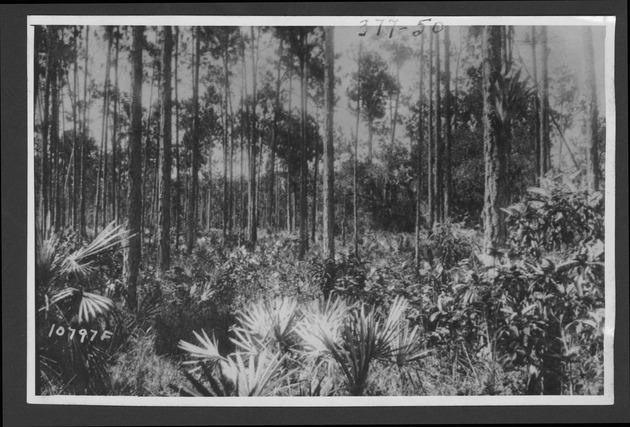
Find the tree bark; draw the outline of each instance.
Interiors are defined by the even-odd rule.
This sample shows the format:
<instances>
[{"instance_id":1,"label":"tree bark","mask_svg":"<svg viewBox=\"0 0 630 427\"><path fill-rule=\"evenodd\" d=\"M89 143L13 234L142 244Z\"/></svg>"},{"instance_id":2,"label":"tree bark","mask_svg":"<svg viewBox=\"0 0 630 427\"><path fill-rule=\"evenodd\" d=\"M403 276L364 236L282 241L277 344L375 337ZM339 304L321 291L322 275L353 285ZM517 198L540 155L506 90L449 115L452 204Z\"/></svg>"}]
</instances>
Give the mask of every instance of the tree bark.
<instances>
[{"instance_id":1,"label":"tree bark","mask_svg":"<svg viewBox=\"0 0 630 427\"><path fill-rule=\"evenodd\" d=\"M223 195L222 218L222 231L223 243L225 244L227 237L227 233L229 218L228 177L228 113L229 79L229 34L227 29L224 29L223 52L224 81L223 132Z\"/></svg>"},{"instance_id":2,"label":"tree bark","mask_svg":"<svg viewBox=\"0 0 630 427\"><path fill-rule=\"evenodd\" d=\"M495 84L501 71L501 26L486 26L483 30L483 119L484 139L485 185L483 214L484 230L484 248L487 255L495 255L497 249L503 244L503 223L500 212L500 208L503 204L505 188L505 155L506 141L501 129L501 125L495 102L496 94Z\"/></svg>"},{"instance_id":3,"label":"tree bark","mask_svg":"<svg viewBox=\"0 0 630 427\"><path fill-rule=\"evenodd\" d=\"M415 263L417 269L420 264L420 231L422 218L421 211L422 170L422 155L423 127L423 108L424 106L422 101L423 91L423 83L424 49L424 37L420 37L420 53L419 76L419 96L418 107L419 111L417 152L418 156L416 167L417 180L416 181L416 201L415 236L415 243L414 247L415 253Z\"/></svg>"},{"instance_id":4,"label":"tree bark","mask_svg":"<svg viewBox=\"0 0 630 427\"><path fill-rule=\"evenodd\" d=\"M161 176L160 193L159 197L160 205L158 259L159 269L162 274L168 270L170 266L170 238L171 180L171 165L172 161L171 144L172 129L171 120L172 107L171 92L171 67L173 44L172 30L170 26L163 27L164 47L162 53L162 106L163 110L162 117L162 152L160 157L162 161L161 170Z\"/></svg>"},{"instance_id":5,"label":"tree bark","mask_svg":"<svg viewBox=\"0 0 630 427\"><path fill-rule=\"evenodd\" d=\"M334 62L335 57L334 38L334 27L328 27L325 28L325 91L326 121L324 150L323 183L323 238L324 258L334 260L335 254L334 228L335 224L334 207L335 209L334 186L334 120L335 86Z\"/></svg>"},{"instance_id":6,"label":"tree bark","mask_svg":"<svg viewBox=\"0 0 630 427\"><path fill-rule=\"evenodd\" d=\"M299 259L302 259L308 250L308 216L307 193L307 180L308 174L306 154L307 146L307 60L306 56L307 40L307 33L303 28L300 33L301 51L299 59L299 63L301 71L301 118L300 169L300 204L299 202L300 230Z\"/></svg>"},{"instance_id":7,"label":"tree bark","mask_svg":"<svg viewBox=\"0 0 630 427\"><path fill-rule=\"evenodd\" d=\"M142 190L142 88L143 72L142 53L144 26L133 26L133 44L131 53L132 73L132 99L131 122L131 133L129 141L129 196L128 225L130 236L126 262L127 291L128 293L127 304L130 310L135 311L137 307L137 285L139 265L141 258L141 242Z\"/></svg>"},{"instance_id":8,"label":"tree bark","mask_svg":"<svg viewBox=\"0 0 630 427\"><path fill-rule=\"evenodd\" d=\"M179 128L179 109L178 86L178 71L179 49L179 27L175 26L175 49L174 82L175 124L175 140L176 186L175 209L176 235L175 246L179 247L181 220L180 216L181 214L181 189L180 164Z\"/></svg>"},{"instance_id":9,"label":"tree bark","mask_svg":"<svg viewBox=\"0 0 630 427\"><path fill-rule=\"evenodd\" d=\"M551 167L550 150L549 107L549 95L548 62L548 56L549 52L547 40L547 27L543 26L541 30L542 67L541 84L541 94L540 123L539 127L540 133L540 142L541 146L540 151L540 162L541 168L539 177L543 177Z\"/></svg>"},{"instance_id":10,"label":"tree bark","mask_svg":"<svg viewBox=\"0 0 630 427\"><path fill-rule=\"evenodd\" d=\"M269 179L268 188L268 207L267 218L271 229L275 229L277 225L277 213L278 207L274 199L275 172L278 128L278 122L281 110L280 101L281 80L282 64L282 60L284 48L283 40L280 39L278 55L275 99L272 140L271 144L270 157Z\"/></svg>"},{"instance_id":11,"label":"tree bark","mask_svg":"<svg viewBox=\"0 0 630 427\"><path fill-rule=\"evenodd\" d=\"M256 147L258 134L257 133L256 112L257 102L256 98L257 94L257 78L256 44L257 42L254 33L254 27L250 27L251 43L252 73L253 82L252 93L252 99L251 134L248 150L249 168L248 207L248 238L251 244L255 245L257 240L256 189Z\"/></svg>"},{"instance_id":12,"label":"tree bark","mask_svg":"<svg viewBox=\"0 0 630 427\"><path fill-rule=\"evenodd\" d=\"M118 63L119 61L119 49L120 27L116 27L115 40L115 57L114 80L114 108L113 115L112 138L112 163L111 167L112 177L112 192L111 196L112 218L118 221L119 215L119 188L118 177L116 168L118 162L117 158L118 142L118 115L119 93Z\"/></svg>"},{"instance_id":13,"label":"tree bark","mask_svg":"<svg viewBox=\"0 0 630 427\"><path fill-rule=\"evenodd\" d=\"M435 212L434 217L436 221L443 222L442 205L443 182L442 177L442 152L443 150L441 138L441 97L440 88L441 75L439 33L434 34L435 61L434 66L434 103L433 126L434 130L433 135L433 164L432 168L434 177L433 181L434 207Z\"/></svg>"},{"instance_id":14,"label":"tree bark","mask_svg":"<svg viewBox=\"0 0 630 427\"><path fill-rule=\"evenodd\" d=\"M49 145L50 115L50 104L51 88L54 72L52 72L54 49L53 31L49 26L46 31L47 62L46 67L46 78L44 100L44 116L42 130L42 184L41 188L42 194L43 223L46 225L51 219L50 216L49 197L50 175Z\"/></svg>"},{"instance_id":15,"label":"tree bark","mask_svg":"<svg viewBox=\"0 0 630 427\"><path fill-rule=\"evenodd\" d=\"M87 100L88 90L87 82L88 72L89 42L89 26L86 26L85 45L84 80L83 78L83 104L82 133L80 173L80 207L79 218L81 240L86 235L86 196L86 175L87 157L89 136L87 126L87 116L88 104Z\"/></svg>"},{"instance_id":16,"label":"tree bark","mask_svg":"<svg viewBox=\"0 0 630 427\"><path fill-rule=\"evenodd\" d=\"M444 133L444 161L443 194L443 219L446 220L450 217L452 185L451 176L451 130L451 103L450 80L451 76L450 65L450 28L446 25L444 36L444 83L445 87L444 104L444 114L445 118Z\"/></svg>"},{"instance_id":17,"label":"tree bark","mask_svg":"<svg viewBox=\"0 0 630 427\"><path fill-rule=\"evenodd\" d=\"M357 259L359 258L358 227L358 199L357 195L358 187L357 177L358 169L358 141L361 107L361 66L362 44L360 41L357 63L357 102L356 113L357 115L355 131L353 166L353 217L354 239L354 252Z\"/></svg>"},{"instance_id":18,"label":"tree bark","mask_svg":"<svg viewBox=\"0 0 630 427\"><path fill-rule=\"evenodd\" d=\"M198 189L198 176L200 159L199 146L199 77L200 55L200 27L194 27L194 46L193 87L193 129L192 148L191 181L190 199L188 215L188 245L187 250L189 254L192 252L195 241L197 229L197 211Z\"/></svg>"},{"instance_id":19,"label":"tree bark","mask_svg":"<svg viewBox=\"0 0 630 427\"><path fill-rule=\"evenodd\" d=\"M427 156L427 200L428 204L427 215L428 228L432 230L435 220L435 202L434 183L435 179L433 167L435 154L434 149L434 122L433 118L434 114L434 102L433 91L434 79L433 77L434 73L433 69L434 45L433 40L434 36L431 30L429 38L429 59L428 63L429 75L429 80L428 95L429 101L428 124L429 135L428 133Z\"/></svg>"},{"instance_id":20,"label":"tree bark","mask_svg":"<svg viewBox=\"0 0 630 427\"><path fill-rule=\"evenodd\" d=\"M592 38L592 31L590 27L586 26L583 33L583 40L585 48L586 72L586 76L585 87L587 91L587 118L586 122L587 154L587 184L590 191L599 191L599 167L598 136L598 111L595 72L593 43Z\"/></svg>"},{"instance_id":21,"label":"tree bark","mask_svg":"<svg viewBox=\"0 0 630 427\"><path fill-rule=\"evenodd\" d=\"M540 161L541 159L541 142L540 121L539 117L540 113L540 88L538 84L537 68L538 70L537 61L537 53L536 46L537 42L536 33L536 27L532 25L531 30L532 60L533 64L533 78L535 87L534 106L535 113L534 124L534 140L535 162L535 173L536 181L540 181L542 166Z\"/></svg>"},{"instance_id":22,"label":"tree bark","mask_svg":"<svg viewBox=\"0 0 630 427\"><path fill-rule=\"evenodd\" d=\"M93 228L93 232L96 237L100 217L104 218L105 199L104 196L106 185L106 179L105 175L107 168L106 161L107 151L106 147L107 131L107 124L109 109L109 80L111 64L111 49L112 45L111 34L111 27L105 27L109 36L108 41L104 87L102 114L101 140L99 169L97 174L95 204L95 210Z\"/></svg>"}]
</instances>

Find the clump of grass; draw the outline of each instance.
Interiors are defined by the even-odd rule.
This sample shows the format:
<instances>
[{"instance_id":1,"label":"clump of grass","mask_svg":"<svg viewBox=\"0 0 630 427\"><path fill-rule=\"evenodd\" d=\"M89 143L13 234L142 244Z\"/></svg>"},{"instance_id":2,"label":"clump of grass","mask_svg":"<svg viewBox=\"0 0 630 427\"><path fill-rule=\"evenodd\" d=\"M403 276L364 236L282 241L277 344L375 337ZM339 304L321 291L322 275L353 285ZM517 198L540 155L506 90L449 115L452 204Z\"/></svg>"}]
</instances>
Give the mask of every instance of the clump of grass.
<instances>
[{"instance_id":1,"label":"clump of grass","mask_svg":"<svg viewBox=\"0 0 630 427\"><path fill-rule=\"evenodd\" d=\"M155 351L155 334L151 330L145 333L140 331L137 336L130 338L127 348L119 353L109 370L111 382L111 393L115 395L158 396L174 395L168 385L183 381L184 377L178 366L162 356L158 356Z\"/></svg>"}]
</instances>

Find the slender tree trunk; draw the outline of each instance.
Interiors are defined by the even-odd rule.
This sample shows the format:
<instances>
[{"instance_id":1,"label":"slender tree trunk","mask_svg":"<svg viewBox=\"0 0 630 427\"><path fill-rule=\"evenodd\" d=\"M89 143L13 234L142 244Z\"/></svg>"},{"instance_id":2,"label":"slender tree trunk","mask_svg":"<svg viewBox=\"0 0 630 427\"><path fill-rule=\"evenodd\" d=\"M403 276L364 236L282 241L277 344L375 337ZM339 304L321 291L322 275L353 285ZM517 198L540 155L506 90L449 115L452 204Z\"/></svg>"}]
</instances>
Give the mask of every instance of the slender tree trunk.
<instances>
[{"instance_id":1,"label":"slender tree trunk","mask_svg":"<svg viewBox=\"0 0 630 427\"><path fill-rule=\"evenodd\" d=\"M442 179L442 152L443 150L441 138L441 116L442 112L441 105L441 73L440 56L439 33L434 35L434 39L435 43L434 47L435 53L434 58L435 62L434 66L435 70L434 77L434 95L435 99L434 103L433 128L434 126L433 141L433 173L434 177L433 184L435 220L439 222L443 222L442 203L443 184Z\"/></svg>"},{"instance_id":2,"label":"slender tree trunk","mask_svg":"<svg viewBox=\"0 0 630 427\"><path fill-rule=\"evenodd\" d=\"M434 149L434 122L433 118L434 114L434 99L433 95L434 73L433 69L434 55L434 44L433 42L434 36L433 32L430 32L429 45L429 59L428 63L429 77L428 97L429 99L428 125L429 131L427 148L427 192L428 212L427 219L429 229L432 230L435 220L435 202L434 183L435 179L433 166L435 154Z\"/></svg>"},{"instance_id":3,"label":"slender tree trunk","mask_svg":"<svg viewBox=\"0 0 630 427\"><path fill-rule=\"evenodd\" d=\"M227 238L227 234L229 218L228 178L228 113L229 79L229 68L228 64L229 58L228 47L229 49L229 35L226 29L225 31L225 38L223 41L223 55L224 79L223 134L223 195L222 218L222 230L223 244L225 245Z\"/></svg>"},{"instance_id":4,"label":"slender tree trunk","mask_svg":"<svg viewBox=\"0 0 630 427\"><path fill-rule=\"evenodd\" d=\"M247 74L245 56L245 46L244 39L242 36L241 39L242 76L241 93L241 112L240 135L240 181L239 185L240 199L240 221L239 226L241 231L239 233L239 246L241 241L241 237L246 226L245 204L244 183L244 151L245 145L244 141L245 131L249 114L249 110L246 104L247 92Z\"/></svg>"},{"instance_id":5,"label":"slender tree trunk","mask_svg":"<svg viewBox=\"0 0 630 427\"><path fill-rule=\"evenodd\" d=\"M307 60L306 56L307 38L308 36L303 28L300 35L300 39L302 51L299 58L301 73L301 133L300 156L300 201L299 205L300 215L300 232L299 259L302 259L308 250L308 216L307 193L307 177L308 173L306 156L307 134Z\"/></svg>"},{"instance_id":6,"label":"slender tree trunk","mask_svg":"<svg viewBox=\"0 0 630 427\"><path fill-rule=\"evenodd\" d=\"M51 168L54 173L54 179L55 185L51 189L54 193L54 197L51 198L54 200L54 223L54 229L59 232L61 224L60 199L59 193L60 189L60 178L59 174L60 168L60 160L59 115L59 107L60 103L59 96L60 87L59 68L59 59L55 58L52 67L53 78L51 82L52 86L51 127L51 143L53 168Z\"/></svg>"},{"instance_id":7,"label":"slender tree trunk","mask_svg":"<svg viewBox=\"0 0 630 427\"><path fill-rule=\"evenodd\" d=\"M315 155L313 162L313 201L311 207L311 218L312 216L311 225L311 241L315 242L316 235L317 211L317 190L318 172L319 158L319 154L316 150Z\"/></svg>"},{"instance_id":8,"label":"slender tree trunk","mask_svg":"<svg viewBox=\"0 0 630 427\"><path fill-rule=\"evenodd\" d=\"M135 311L137 307L137 284L139 265L141 258L141 234L142 198L142 88L143 72L142 53L144 26L133 26L133 42L131 54L132 70L132 99L131 122L131 133L129 141L129 192L128 225L130 236L126 260L127 294L127 304L130 310Z\"/></svg>"},{"instance_id":9,"label":"slender tree trunk","mask_svg":"<svg viewBox=\"0 0 630 427\"><path fill-rule=\"evenodd\" d=\"M493 87L501 70L501 26L486 26L483 30L483 113L484 141L485 173L485 187L483 212L484 230L484 248L487 255L495 255L496 251L503 243L503 225L500 213L500 208L503 202L505 187L505 150L506 142L501 129L500 119L496 110L495 96L493 92Z\"/></svg>"},{"instance_id":10,"label":"slender tree trunk","mask_svg":"<svg viewBox=\"0 0 630 427\"><path fill-rule=\"evenodd\" d=\"M293 187L292 182L293 172L294 172L290 162L288 160L286 165L287 171L286 180L287 202L287 229L290 233L294 231L294 226L293 203L292 199ZM291 129L292 107L292 87L293 75L289 72L289 81L288 114L289 122L287 132L287 138L290 139L292 134ZM288 140L284 143L288 145L289 141Z\"/></svg>"},{"instance_id":11,"label":"slender tree trunk","mask_svg":"<svg viewBox=\"0 0 630 427\"><path fill-rule=\"evenodd\" d=\"M106 178L104 177L106 170L106 159L107 151L106 147L107 131L107 123L109 108L109 81L111 62L111 49L112 45L111 34L111 27L106 27L108 36L109 34L108 43L104 87L104 91L102 113L100 157L99 169L97 174L95 204L95 211L93 227L93 233L96 235L101 214L104 219L104 212L101 210L105 207L105 203L101 203L102 199L104 202L104 195L106 183Z\"/></svg>"},{"instance_id":12,"label":"slender tree trunk","mask_svg":"<svg viewBox=\"0 0 630 427\"><path fill-rule=\"evenodd\" d=\"M396 96L393 115L391 121L391 132L390 143L393 145L395 141L396 125L397 125L400 94L401 87L400 86L400 64L396 61L396 81L397 85ZM396 50L399 51L399 45L400 44L396 43Z\"/></svg>"},{"instance_id":13,"label":"slender tree trunk","mask_svg":"<svg viewBox=\"0 0 630 427\"><path fill-rule=\"evenodd\" d=\"M583 38L585 48L586 73L585 88L587 91L587 118L586 122L587 154L587 183L590 191L599 191L599 172L598 131L598 110L595 74L594 55L592 36L592 31L590 26L584 27Z\"/></svg>"},{"instance_id":14,"label":"slender tree trunk","mask_svg":"<svg viewBox=\"0 0 630 427\"><path fill-rule=\"evenodd\" d=\"M268 190L268 207L267 216L270 228L275 230L277 219L277 204L274 199L275 172L278 126L278 122L281 110L280 101L282 60L284 49L283 41L281 38L279 46L277 67L276 88L274 111L273 131L270 154L270 164Z\"/></svg>"},{"instance_id":15,"label":"slender tree trunk","mask_svg":"<svg viewBox=\"0 0 630 427\"><path fill-rule=\"evenodd\" d=\"M148 200L150 196L148 191L150 180L148 179L149 161L151 148L150 127L152 120L152 113L154 85L156 78L155 67L156 67L154 62L151 68L151 78L148 111L146 122L144 155L144 162L143 171L145 178L142 185L142 200ZM144 234L147 217L150 213L150 209L143 209L141 229L142 229ZM156 45L158 36L156 31L154 42Z\"/></svg>"},{"instance_id":16,"label":"slender tree trunk","mask_svg":"<svg viewBox=\"0 0 630 427\"><path fill-rule=\"evenodd\" d=\"M443 217L445 221L450 217L452 185L451 176L451 103L450 80L451 76L450 65L450 28L446 26L444 35L444 48L445 52L444 59L444 82L445 86L444 105L445 126L444 127L445 132L444 137L444 175L443 198Z\"/></svg>"},{"instance_id":17,"label":"slender tree trunk","mask_svg":"<svg viewBox=\"0 0 630 427\"><path fill-rule=\"evenodd\" d=\"M334 121L335 87L334 62L335 57L334 38L334 27L325 27L325 85L326 125L325 130L323 184L323 238L324 258L334 260L335 254L334 228L335 224L334 210L335 206L334 189Z\"/></svg>"},{"instance_id":18,"label":"slender tree trunk","mask_svg":"<svg viewBox=\"0 0 630 427\"><path fill-rule=\"evenodd\" d=\"M230 116L230 130L229 163L229 196L228 201L229 205L228 210L228 235L232 236L235 215L234 202L234 181L233 177L234 161L234 146L235 142L234 119L234 114L231 94L229 98Z\"/></svg>"},{"instance_id":19,"label":"slender tree trunk","mask_svg":"<svg viewBox=\"0 0 630 427\"><path fill-rule=\"evenodd\" d=\"M193 88L193 129L192 148L191 181L190 199L188 215L188 245L187 250L189 254L192 252L195 241L197 228L197 211L198 189L199 154L199 78L200 56L200 27L194 27L194 47Z\"/></svg>"},{"instance_id":20,"label":"slender tree trunk","mask_svg":"<svg viewBox=\"0 0 630 427\"><path fill-rule=\"evenodd\" d=\"M73 93L72 111L73 119L73 167L71 211L72 219L72 225L73 229L76 229L78 222L78 205L77 207L79 196L79 153L78 128L79 124L78 99L78 55L79 51L78 46L78 37L80 33L79 27L75 26L73 30L73 46L74 50L73 73L73 85L72 83Z\"/></svg>"},{"instance_id":21,"label":"slender tree trunk","mask_svg":"<svg viewBox=\"0 0 630 427\"><path fill-rule=\"evenodd\" d=\"M89 138L87 124L87 116L88 104L87 100L88 90L87 82L88 70L89 44L89 26L86 26L85 45L84 77L83 82L83 106L82 133L80 173L80 233L82 240L86 233L86 228L87 224L86 217L86 172L87 162L88 144Z\"/></svg>"},{"instance_id":22,"label":"slender tree trunk","mask_svg":"<svg viewBox=\"0 0 630 427\"><path fill-rule=\"evenodd\" d=\"M118 64L119 60L119 48L120 28L116 26L115 39L115 53L114 84L114 105L113 118L112 141L112 163L111 167L112 177L112 193L111 197L112 209L112 218L118 221L119 215L119 181L116 168L118 161L117 157L118 145L118 114L119 92Z\"/></svg>"},{"instance_id":23,"label":"slender tree trunk","mask_svg":"<svg viewBox=\"0 0 630 427\"><path fill-rule=\"evenodd\" d=\"M541 94L540 123L539 127L540 133L540 163L541 167L540 176L542 178L551 167L550 160L550 143L549 120L549 94L548 85L549 81L548 76L548 53L549 53L547 41L547 27L543 26L541 30L542 67L541 84Z\"/></svg>"},{"instance_id":24,"label":"slender tree trunk","mask_svg":"<svg viewBox=\"0 0 630 427\"><path fill-rule=\"evenodd\" d=\"M46 31L47 32L46 39L47 56L45 89L44 100L44 116L42 134L42 184L41 189L42 193L43 223L46 225L51 220L49 202L50 170L49 150L50 110L51 87L54 76L53 67L54 62L53 58L54 52L54 46L53 31L49 26Z\"/></svg>"},{"instance_id":25,"label":"slender tree trunk","mask_svg":"<svg viewBox=\"0 0 630 427\"><path fill-rule=\"evenodd\" d=\"M256 49L257 40L254 34L254 27L250 27L251 43L252 71L252 82L253 80L252 97L251 136L248 149L249 167L248 207L248 238L251 244L255 244L257 240L257 218L256 214L257 209L256 200L256 163L257 125L256 120L257 108L257 72Z\"/></svg>"},{"instance_id":26,"label":"slender tree trunk","mask_svg":"<svg viewBox=\"0 0 630 427\"><path fill-rule=\"evenodd\" d=\"M171 66L173 45L172 30L170 26L163 27L164 47L162 53L162 106L163 110L162 119L162 137L163 137L161 158L162 162L161 168L160 203L159 234L158 257L159 270L162 274L168 270L170 266L170 240L171 168L172 159L171 150L171 115L172 111L171 88Z\"/></svg>"},{"instance_id":27,"label":"slender tree trunk","mask_svg":"<svg viewBox=\"0 0 630 427\"><path fill-rule=\"evenodd\" d=\"M181 206L181 191L180 162L179 128L179 109L178 86L178 71L179 49L179 27L175 26L175 49L174 82L175 124L175 137L176 187L175 210L176 233L175 245L177 249L179 246L181 226Z\"/></svg>"},{"instance_id":28,"label":"slender tree trunk","mask_svg":"<svg viewBox=\"0 0 630 427\"><path fill-rule=\"evenodd\" d=\"M361 77L361 64L362 44L360 41L357 63L358 68L357 73L357 99L356 114L357 114L355 130L354 150L353 163L353 217L354 239L354 246L355 258L359 258L358 227L358 184L357 180L358 164L358 139L361 108ZM368 124L369 130L372 127Z\"/></svg>"},{"instance_id":29,"label":"slender tree trunk","mask_svg":"<svg viewBox=\"0 0 630 427\"><path fill-rule=\"evenodd\" d=\"M418 106L419 110L418 131L418 138L417 149L418 157L416 167L417 180L416 183L416 206L415 239L415 243L414 247L415 251L415 262L416 268L419 268L420 262L420 233L422 217L421 213L422 167L422 145L424 129L423 120L423 110L424 104L422 99L424 87L423 86L424 44L424 38L420 37L420 55L419 78L419 95Z\"/></svg>"},{"instance_id":30,"label":"slender tree trunk","mask_svg":"<svg viewBox=\"0 0 630 427\"><path fill-rule=\"evenodd\" d=\"M245 199L243 190L245 187L245 175L244 164L245 158L243 153L245 146L245 124L246 118L245 114L246 110L245 106L247 90L245 86L247 83L247 71L245 63L245 42L242 40L241 45L242 70L241 91L241 150L241 156L239 164L241 169L239 187L240 198L239 221L239 226L240 230L238 240L240 246L241 236L245 227Z\"/></svg>"},{"instance_id":31,"label":"slender tree trunk","mask_svg":"<svg viewBox=\"0 0 630 427\"><path fill-rule=\"evenodd\" d=\"M534 106L535 113L534 124L534 132L535 170L536 181L540 181L542 166L540 161L541 157L541 142L540 121L539 117L540 113L540 88L538 83L537 68L538 70L537 61L537 55L536 46L537 42L536 35L536 27L532 25L531 30L532 62L533 62L533 78L535 87Z\"/></svg>"}]
</instances>

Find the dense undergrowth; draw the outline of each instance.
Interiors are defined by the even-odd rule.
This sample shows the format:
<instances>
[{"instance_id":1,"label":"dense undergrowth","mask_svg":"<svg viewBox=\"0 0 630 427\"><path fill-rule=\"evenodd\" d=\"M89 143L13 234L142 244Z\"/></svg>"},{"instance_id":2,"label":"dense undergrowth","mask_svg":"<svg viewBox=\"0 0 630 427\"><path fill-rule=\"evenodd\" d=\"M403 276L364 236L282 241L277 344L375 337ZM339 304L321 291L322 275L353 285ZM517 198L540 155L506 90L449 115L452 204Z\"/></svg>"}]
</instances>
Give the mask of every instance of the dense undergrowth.
<instances>
[{"instance_id":1,"label":"dense undergrowth","mask_svg":"<svg viewBox=\"0 0 630 427\"><path fill-rule=\"evenodd\" d=\"M122 277L125 231L112 225L87 245L72 234L39 233L37 248L37 351L39 367L38 389L41 394L162 395L235 396L560 394L603 394L604 251L603 200L601 193L588 194L561 183L548 182L541 188L531 190L523 201L506 209L507 244L500 255L491 258L481 253L481 233L456 223L446 223L421 233L421 263L415 265L412 235L372 232L363 234L358 256L338 242L336 260L322 260L317 241L303 261L297 259L297 237L285 232L263 234L255 248L221 244L220 231L214 229L200 235L192 255L176 250L171 269L161 277L147 257L143 266L138 313L127 311ZM58 336L57 328L111 331L110 339L81 340L80 334ZM145 254L155 249L145 245Z\"/></svg>"}]
</instances>

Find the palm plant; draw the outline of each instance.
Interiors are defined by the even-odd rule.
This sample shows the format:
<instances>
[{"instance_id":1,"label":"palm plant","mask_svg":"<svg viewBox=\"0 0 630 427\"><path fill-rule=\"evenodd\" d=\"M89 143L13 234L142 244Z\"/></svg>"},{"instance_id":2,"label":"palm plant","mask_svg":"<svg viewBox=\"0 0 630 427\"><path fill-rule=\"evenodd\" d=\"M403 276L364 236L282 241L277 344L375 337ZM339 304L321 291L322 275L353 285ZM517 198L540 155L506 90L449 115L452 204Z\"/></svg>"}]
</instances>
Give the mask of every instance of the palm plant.
<instances>
[{"instance_id":1,"label":"palm plant","mask_svg":"<svg viewBox=\"0 0 630 427\"><path fill-rule=\"evenodd\" d=\"M226 362L221 363L221 371L224 378L234 385L235 395L243 397L246 396L266 396L276 394L282 389L281 384L289 379L294 372L293 370L287 370L283 372L283 365L286 355L274 354L264 351L256 355L246 355L237 352L229 356Z\"/></svg>"},{"instance_id":2,"label":"palm plant","mask_svg":"<svg viewBox=\"0 0 630 427\"><path fill-rule=\"evenodd\" d=\"M393 362L400 368L411 363L418 361L434 351L431 349L422 349L422 343L420 339L419 326L417 325L412 329L409 328L409 322L405 320L398 323L398 330L397 337L391 342L391 357Z\"/></svg>"},{"instance_id":3,"label":"palm plant","mask_svg":"<svg viewBox=\"0 0 630 427\"><path fill-rule=\"evenodd\" d=\"M322 352L322 348L330 355L337 364L345 378L348 391L353 395L362 395L366 387L371 364L376 360L390 357L396 347L392 345L399 334L399 325L409 303L401 297L397 297L394 301L387 316L382 319L375 310L366 310L365 305L361 304L358 308L354 308L346 319L337 317L337 324L333 325L328 322L315 322L310 324L303 324L300 335L318 344L311 343L305 339L307 345L317 352ZM314 317L305 316L307 322Z\"/></svg>"},{"instance_id":4,"label":"palm plant","mask_svg":"<svg viewBox=\"0 0 630 427\"><path fill-rule=\"evenodd\" d=\"M38 333L37 346L39 364L38 393L60 393L72 386L75 392L84 393L99 393L106 389L108 379L105 367L107 355L97 342L85 341L77 334L69 335L71 345L46 337L46 332L55 324L74 330L82 329L86 330L99 329L95 323L109 313L114 307L113 300L100 294L103 290L91 290L90 276L96 269L95 262L98 256L124 242L129 238L127 230L122 226L112 222L88 244L73 250L74 243L68 238L63 239L53 231L49 224L39 224L36 230L35 261L35 288L37 312L36 327Z\"/></svg>"},{"instance_id":5,"label":"palm plant","mask_svg":"<svg viewBox=\"0 0 630 427\"><path fill-rule=\"evenodd\" d=\"M77 323L88 323L99 316L103 316L113 308L113 301L107 297L84 290L85 280L95 269L93 263L96 256L124 242L129 239L128 231L121 225L116 225L114 220L105 227L102 231L92 242L74 251L70 252L61 247L59 237L51 231L49 227L40 227L36 234L36 286L39 303L39 310L48 312L50 307L70 299L69 313L65 313L65 317ZM67 279L73 279L77 287L68 285L73 282Z\"/></svg>"},{"instance_id":6,"label":"palm plant","mask_svg":"<svg viewBox=\"0 0 630 427\"><path fill-rule=\"evenodd\" d=\"M253 304L247 309L238 313L236 317L241 326L232 328L235 335L232 341L236 346L245 352L255 354L272 347L283 353L287 352L294 344L294 329L300 314L296 300L285 297L271 301L266 300Z\"/></svg>"},{"instance_id":7,"label":"palm plant","mask_svg":"<svg viewBox=\"0 0 630 427\"><path fill-rule=\"evenodd\" d=\"M326 352L327 348L320 337L325 335L335 342L339 340L341 329L349 313L350 308L342 298L337 297L333 299L317 300L306 306L303 310L303 319L298 324L295 329L302 342L304 349L308 356L316 358Z\"/></svg>"}]
</instances>

